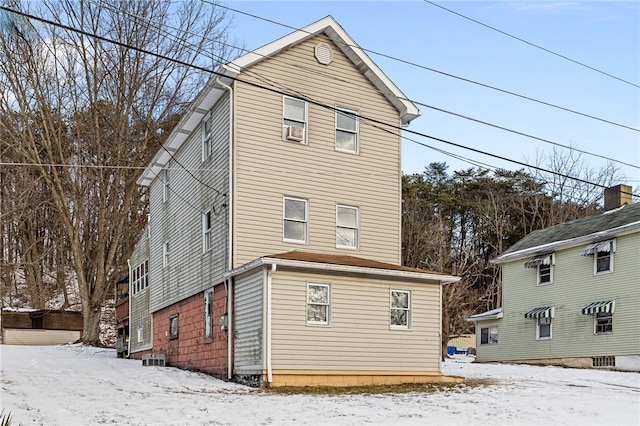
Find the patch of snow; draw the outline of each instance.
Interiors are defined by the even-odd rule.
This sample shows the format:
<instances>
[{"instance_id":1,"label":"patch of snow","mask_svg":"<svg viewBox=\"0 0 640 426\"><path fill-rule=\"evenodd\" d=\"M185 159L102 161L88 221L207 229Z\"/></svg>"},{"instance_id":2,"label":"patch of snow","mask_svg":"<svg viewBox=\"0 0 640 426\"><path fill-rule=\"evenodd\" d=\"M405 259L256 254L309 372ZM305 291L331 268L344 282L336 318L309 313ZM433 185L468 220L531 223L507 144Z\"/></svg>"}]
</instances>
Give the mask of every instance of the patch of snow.
<instances>
[{"instance_id":1,"label":"patch of snow","mask_svg":"<svg viewBox=\"0 0 640 426\"><path fill-rule=\"evenodd\" d=\"M473 362L473 357L457 356L444 362L444 374L465 377L470 384L436 388L434 392L387 393L367 395L282 395L219 380L206 375L167 367L143 367L140 360L118 359L114 350L72 345L39 347L1 345L0 350L0 367L2 391L1 408L12 414L14 424L81 425L107 423L145 425L259 425L266 424L289 425L346 425L363 424L386 425L447 424L493 425L497 424L540 425L640 425L640 374L598 370L587 370L502 364L479 364Z\"/></svg>"}]
</instances>

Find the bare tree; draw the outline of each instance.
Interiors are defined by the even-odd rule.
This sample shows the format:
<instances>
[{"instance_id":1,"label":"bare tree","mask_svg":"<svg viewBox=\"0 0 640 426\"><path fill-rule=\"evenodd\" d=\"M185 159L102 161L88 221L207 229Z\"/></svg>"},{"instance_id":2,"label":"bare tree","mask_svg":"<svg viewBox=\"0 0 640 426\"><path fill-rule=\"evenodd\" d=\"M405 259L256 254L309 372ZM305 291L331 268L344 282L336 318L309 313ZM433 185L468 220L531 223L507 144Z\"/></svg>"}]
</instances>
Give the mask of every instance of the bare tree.
<instances>
[{"instance_id":1,"label":"bare tree","mask_svg":"<svg viewBox=\"0 0 640 426\"><path fill-rule=\"evenodd\" d=\"M20 14L7 14L0 36L0 55L10 59L0 62L0 109L3 137L0 152L22 165L15 171L35 175L45 189L52 222L60 226L59 240L53 244L55 266L62 269L66 251L78 285L84 320L82 342L99 346L99 323L102 304L112 292L113 285L126 269L126 261L144 223L146 196L135 183L141 168L159 148L176 118L201 88L208 76L185 64L213 67L227 56L226 32L229 22L224 11L214 4L197 1L170 2L159 0L133 1L45 0L39 3L13 4L12 10L23 5L26 13L57 22L62 26L46 25ZM103 38L115 40L121 44L108 43Z\"/></svg>"}]
</instances>

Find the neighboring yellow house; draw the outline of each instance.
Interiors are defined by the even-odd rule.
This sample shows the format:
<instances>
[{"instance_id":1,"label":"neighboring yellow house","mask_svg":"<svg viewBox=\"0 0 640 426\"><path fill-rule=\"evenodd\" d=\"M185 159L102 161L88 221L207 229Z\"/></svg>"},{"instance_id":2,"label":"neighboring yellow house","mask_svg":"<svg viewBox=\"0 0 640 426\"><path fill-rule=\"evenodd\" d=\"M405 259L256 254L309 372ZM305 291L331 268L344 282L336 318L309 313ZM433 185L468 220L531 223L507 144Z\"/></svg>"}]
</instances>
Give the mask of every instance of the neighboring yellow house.
<instances>
[{"instance_id":1,"label":"neighboring yellow house","mask_svg":"<svg viewBox=\"0 0 640 426\"><path fill-rule=\"evenodd\" d=\"M603 368L632 371L640 371L640 317L637 312L640 305L640 204L631 204L631 186L621 185L606 191L605 212L533 232L515 244L494 260L502 269L503 307L473 316L467 320L476 322L477 348L477 361L485 362L494 361L560 365L587 368Z\"/></svg>"},{"instance_id":2,"label":"neighboring yellow house","mask_svg":"<svg viewBox=\"0 0 640 426\"><path fill-rule=\"evenodd\" d=\"M379 122L406 127L420 112L330 16L319 21L226 64L199 95L137 182L150 190L150 230L137 247L131 266L148 274L142 281L138 272L131 302L131 354L137 358L148 352L164 353L168 364L201 370L254 385L342 385L448 381L441 373L441 284L459 281L457 277L401 266L401 192L400 131L379 129Z\"/></svg>"}]
</instances>

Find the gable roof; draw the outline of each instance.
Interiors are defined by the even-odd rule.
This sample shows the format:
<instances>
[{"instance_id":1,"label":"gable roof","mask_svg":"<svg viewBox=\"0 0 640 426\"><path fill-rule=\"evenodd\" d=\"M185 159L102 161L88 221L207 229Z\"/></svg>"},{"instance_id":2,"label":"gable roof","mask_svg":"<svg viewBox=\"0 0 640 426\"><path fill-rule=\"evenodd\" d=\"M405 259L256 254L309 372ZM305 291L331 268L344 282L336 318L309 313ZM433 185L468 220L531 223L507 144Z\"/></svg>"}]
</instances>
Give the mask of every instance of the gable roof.
<instances>
[{"instance_id":1,"label":"gable roof","mask_svg":"<svg viewBox=\"0 0 640 426\"><path fill-rule=\"evenodd\" d=\"M222 72L227 76L234 78L244 69L274 56L282 51L307 40L320 34L325 34L352 62L355 66L387 99L399 111L402 124L406 125L421 114L419 110L385 74L357 44L338 23L331 15L257 49L227 64L222 66Z\"/></svg>"},{"instance_id":2,"label":"gable roof","mask_svg":"<svg viewBox=\"0 0 640 426\"><path fill-rule=\"evenodd\" d=\"M636 203L598 214L532 232L509 248L491 262L498 263L503 263L529 256L583 244L587 244L634 232L640 232L640 203Z\"/></svg>"},{"instance_id":3,"label":"gable roof","mask_svg":"<svg viewBox=\"0 0 640 426\"><path fill-rule=\"evenodd\" d=\"M407 125L414 119L420 116L420 112L415 104L408 100L401 90L395 85L355 42L337 22L333 17L328 16L320 20L242 56L233 61L221 66L192 103L160 149L149 163L137 181L139 185L148 186L158 175L191 134L200 124L205 115L225 93L225 89L219 84L221 80L227 83L239 76L244 69L271 57L288 48L323 33L336 44L339 48L399 112L402 124Z\"/></svg>"},{"instance_id":4,"label":"gable roof","mask_svg":"<svg viewBox=\"0 0 640 426\"><path fill-rule=\"evenodd\" d=\"M230 275L236 275L259 266L275 264L279 266L330 271L345 273L359 273L419 280L439 281L443 284L458 282L461 278L446 274L382 262L349 255L340 255L305 252L295 250L288 252L264 256L239 267L232 271Z\"/></svg>"}]
</instances>

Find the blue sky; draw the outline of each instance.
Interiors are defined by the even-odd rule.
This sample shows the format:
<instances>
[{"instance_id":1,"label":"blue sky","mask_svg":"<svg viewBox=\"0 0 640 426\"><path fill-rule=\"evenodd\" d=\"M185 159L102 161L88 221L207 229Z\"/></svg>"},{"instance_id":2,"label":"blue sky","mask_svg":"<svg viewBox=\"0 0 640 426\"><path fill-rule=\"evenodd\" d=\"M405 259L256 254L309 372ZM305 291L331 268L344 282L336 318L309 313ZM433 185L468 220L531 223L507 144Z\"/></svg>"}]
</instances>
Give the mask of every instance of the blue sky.
<instances>
[{"instance_id":1,"label":"blue sky","mask_svg":"<svg viewBox=\"0 0 640 426\"><path fill-rule=\"evenodd\" d=\"M640 128L640 34L640 1L516 1L482 2L444 1L437 4L527 41L635 84L630 85L533 47L425 2L417 1L284 1L226 1L226 6L298 28L331 14L361 47L453 75L485 84L636 129ZM631 184L636 192L640 185L640 132L543 105L382 57L369 52L370 56L410 99L442 109L630 164L615 163L625 176L624 182ZM529 164L536 164L538 157L552 154L554 145L500 130L419 105L422 116L412 122L410 129L462 145ZM233 35L250 50L259 47L291 32L288 28L235 12ZM402 167L404 173L421 172L431 161L447 162L450 172L466 169L475 165L404 140ZM407 135L433 147L496 167L519 169L519 165L424 138ZM588 167L600 169L607 160L585 154L579 154ZM566 148L554 147L566 155Z\"/></svg>"}]
</instances>

